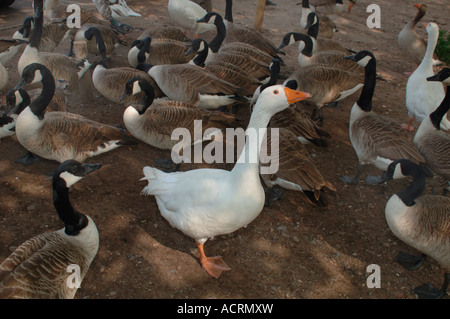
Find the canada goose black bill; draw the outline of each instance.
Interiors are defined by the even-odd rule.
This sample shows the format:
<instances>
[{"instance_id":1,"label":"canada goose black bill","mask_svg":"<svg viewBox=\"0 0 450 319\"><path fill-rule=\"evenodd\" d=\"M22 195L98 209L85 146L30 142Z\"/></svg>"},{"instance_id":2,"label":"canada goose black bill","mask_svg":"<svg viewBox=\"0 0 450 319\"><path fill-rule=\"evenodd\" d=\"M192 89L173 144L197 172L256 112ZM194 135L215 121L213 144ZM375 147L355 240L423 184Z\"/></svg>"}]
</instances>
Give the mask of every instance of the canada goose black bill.
<instances>
[{"instance_id":1,"label":"canada goose black bill","mask_svg":"<svg viewBox=\"0 0 450 319\"><path fill-rule=\"evenodd\" d=\"M428 77L427 80L430 81L438 81L443 83L450 84L450 68L445 68L433 76Z\"/></svg>"}]
</instances>

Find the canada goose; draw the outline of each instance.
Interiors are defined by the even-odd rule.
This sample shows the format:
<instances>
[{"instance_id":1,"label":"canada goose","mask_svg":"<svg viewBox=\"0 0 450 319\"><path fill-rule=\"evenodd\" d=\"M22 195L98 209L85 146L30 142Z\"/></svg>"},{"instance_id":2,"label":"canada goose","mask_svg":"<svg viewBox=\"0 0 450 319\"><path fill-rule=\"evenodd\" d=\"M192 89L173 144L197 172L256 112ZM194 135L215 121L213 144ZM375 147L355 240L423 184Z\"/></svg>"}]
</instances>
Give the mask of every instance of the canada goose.
<instances>
[{"instance_id":1,"label":"canada goose","mask_svg":"<svg viewBox=\"0 0 450 319\"><path fill-rule=\"evenodd\" d=\"M419 10L413 20L408 22L398 35L397 40L398 45L407 55L413 59L413 62L417 63L417 66L421 62L424 57L425 53L427 49L427 41L421 36L417 32L415 28L417 24L423 17L426 13L427 9L427 5L424 3L418 3L413 5ZM436 54L433 54L433 65L438 65L443 63L437 58Z\"/></svg>"},{"instance_id":2,"label":"canada goose","mask_svg":"<svg viewBox=\"0 0 450 319\"><path fill-rule=\"evenodd\" d=\"M133 96L129 96L121 101L123 90L128 80L137 77L147 80L153 87L155 91L155 97L163 97L164 95L156 83L146 72L128 67L106 68L105 64L99 61L95 66L92 76L92 81L97 91L111 101L127 106L131 104L138 103L144 98L144 93Z\"/></svg>"},{"instance_id":3,"label":"canada goose","mask_svg":"<svg viewBox=\"0 0 450 319\"><path fill-rule=\"evenodd\" d=\"M253 110L246 132L246 141L240 157L231 171L218 169L196 169L184 172L165 173L155 168L147 166L143 168L144 176L141 180L148 180L148 185L141 191L145 195L154 195L162 216L167 219L170 224L195 240L199 253L199 258L203 268L209 275L218 278L225 271L230 270L229 266L219 257L206 257L204 250L204 244L210 237L231 233L247 225L257 217L264 207L265 197L259 174L259 150L261 146L262 138L255 140L248 137L251 131L261 134L259 129L266 129L272 115L288 107L290 104L308 97L307 93L290 90L281 85L276 85L265 89L261 94Z\"/></svg>"},{"instance_id":4,"label":"canada goose","mask_svg":"<svg viewBox=\"0 0 450 319\"><path fill-rule=\"evenodd\" d=\"M341 51L347 54L351 53L351 51L343 46L339 43L331 39L320 37L318 37L319 32L320 20L319 16L314 12L310 12L307 17L307 33L312 39L314 43L313 48L313 52L329 50Z\"/></svg>"},{"instance_id":5,"label":"canada goose","mask_svg":"<svg viewBox=\"0 0 450 319\"><path fill-rule=\"evenodd\" d=\"M189 63L202 67L216 75L216 76L249 92L253 92L262 82L254 76L261 76L265 77L268 71L261 74L258 70L267 67L256 62L248 56L243 56L240 52L235 55L229 54L220 55L219 53L212 59L206 63L207 57L211 54L208 43L204 40L199 38L192 41L191 46L188 52L195 52L196 56ZM253 61L256 65L251 65ZM238 58L242 56L242 60Z\"/></svg>"},{"instance_id":6,"label":"canada goose","mask_svg":"<svg viewBox=\"0 0 450 319\"><path fill-rule=\"evenodd\" d=\"M411 140L409 134L401 128L400 124L389 117L377 114L372 112L372 100L376 82L376 59L372 53L364 50L354 55L348 57L365 68L365 76L364 85L359 98L353 106L350 114L349 131L350 140L358 158L359 164L357 172L353 178L346 176L340 178L340 180L346 183L358 183L358 178L362 171L364 165L372 164L379 169L385 171L390 163L397 159L404 158L411 160L417 163L425 163L425 160ZM366 178L366 182L374 184L377 177L370 176Z\"/></svg>"},{"instance_id":7,"label":"canada goose","mask_svg":"<svg viewBox=\"0 0 450 319\"><path fill-rule=\"evenodd\" d=\"M205 62L206 64L210 61L213 60L215 55L219 53L232 52L239 53L250 56L258 61L260 61L268 65L274 57L282 61L282 59L277 55L273 56L251 44L244 42L232 42L224 43L227 34L227 30L225 24L221 15L216 12L210 12L201 19L197 21L203 23L208 23L212 20L216 27L216 35L208 44L209 48L209 52L207 58Z\"/></svg>"},{"instance_id":8,"label":"canada goose","mask_svg":"<svg viewBox=\"0 0 450 319\"><path fill-rule=\"evenodd\" d=\"M9 75L7 70L0 62L0 90L1 90L7 86L9 79Z\"/></svg>"},{"instance_id":9,"label":"canada goose","mask_svg":"<svg viewBox=\"0 0 450 319\"><path fill-rule=\"evenodd\" d=\"M442 83L437 82L427 81L427 78L434 75L433 68L432 55L435 49L438 40L439 32L439 27L434 23L425 24L428 35L428 42L426 52L420 64L410 77L408 79L406 87L406 105L409 117L409 121L407 125L403 125L404 129L410 131L414 129L411 125L414 118L421 123L432 112L433 112L443 99L445 95L444 87ZM450 129L450 123L447 117L445 116L441 125L445 130Z\"/></svg>"},{"instance_id":10,"label":"canada goose","mask_svg":"<svg viewBox=\"0 0 450 319\"><path fill-rule=\"evenodd\" d=\"M63 40L67 37L70 30L67 25L66 21L58 21L44 24L42 30L42 35L39 44L38 50L41 52L53 52ZM16 39L20 39L24 40L30 37L34 28L34 16L30 16L24 19L22 27L14 33L13 38Z\"/></svg>"},{"instance_id":11,"label":"canada goose","mask_svg":"<svg viewBox=\"0 0 450 319\"><path fill-rule=\"evenodd\" d=\"M119 37L119 35L112 29L108 26L105 26L97 24L85 24L78 29L72 42L72 46L74 41L81 41L86 42L88 52L98 55L98 54L102 55L103 59L105 60L110 57L113 51L121 45L126 46L127 43Z\"/></svg>"},{"instance_id":12,"label":"canada goose","mask_svg":"<svg viewBox=\"0 0 450 319\"><path fill-rule=\"evenodd\" d=\"M225 128L234 122L235 118L231 115L216 111L203 110L191 105L182 102L164 99L154 99L154 91L152 86L147 81L137 78L129 80L126 84L123 97L136 94L140 92L145 92L145 97L141 103L128 106L124 112L123 117L124 124L130 134L142 141L148 144L161 149L172 149L179 141L172 139L172 132L176 129L181 127L189 130L191 138L195 136L194 131L194 121L201 121L202 127L202 138L206 130L216 129L216 130Z\"/></svg>"},{"instance_id":13,"label":"canada goose","mask_svg":"<svg viewBox=\"0 0 450 319\"><path fill-rule=\"evenodd\" d=\"M35 20L35 26L28 45L27 45L18 62L18 71L20 76L26 66L33 63L39 63L45 65L51 72L54 78L58 80L63 80L69 82L72 88L76 88L78 83L78 82L89 68L90 64L87 60L78 61L70 57L61 54L46 52L39 52L39 46L42 35L43 21L43 5L42 0L34 0Z\"/></svg>"},{"instance_id":14,"label":"canada goose","mask_svg":"<svg viewBox=\"0 0 450 319\"><path fill-rule=\"evenodd\" d=\"M55 88L54 78L49 70L43 65L35 63L26 67L22 75L22 79L16 88L24 84L32 84L36 82L42 82L42 94L21 112L16 121L16 136L21 145L31 153L49 160L54 160L61 163L69 159L74 159L82 162L87 158L104 153L129 143L125 134L118 128L90 120L80 115L67 112L45 112L45 111L53 96ZM29 163L28 155L18 161L25 164Z\"/></svg>"},{"instance_id":15,"label":"canada goose","mask_svg":"<svg viewBox=\"0 0 450 319\"><path fill-rule=\"evenodd\" d=\"M316 65L311 65L299 68L285 80L284 85L294 89L299 88L308 92L313 96L307 101L316 105L316 107L313 112L312 117L319 125L323 125L323 116L322 109L324 105L335 103L346 98L355 93L363 87L364 79L360 74L352 73L326 65Z\"/></svg>"},{"instance_id":16,"label":"canada goose","mask_svg":"<svg viewBox=\"0 0 450 319\"><path fill-rule=\"evenodd\" d=\"M148 36L155 40L158 39L165 39L174 40L186 43L190 43L192 40L188 37L184 33L181 28L174 26L165 26L161 27L151 27L144 30L137 39L132 42L131 47L128 53L128 61L131 67L135 68L139 62L137 57L144 44L144 39Z\"/></svg>"},{"instance_id":17,"label":"canada goose","mask_svg":"<svg viewBox=\"0 0 450 319\"><path fill-rule=\"evenodd\" d=\"M168 9L169 15L174 22L182 27L185 31L190 30L194 32L194 38L196 38L201 34L215 29L215 26L213 24L197 23L199 19L206 15L207 11L200 6L196 3L188 0L169 0L168 5Z\"/></svg>"},{"instance_id":18,"label":"canada goose","mask_svg":"<svg viewBox=\"0 0 450 319\"><path fill-rule=\"evenodd\" d=\"M73 299L80 284L86 275L91 264L97 253L99 245L99 234L96 226L92 218L76 210L71 204L69 198L69 187L87 175L100 168L101 164L84 164L69 160L59 165L52 179L53 203L60 219L64 224L64 228L51 232L47 232L36 236L29 239L16 248L13 253L0 264L0 299ZM74 272L73 266L79 267L79 276L75 281L71 281Z\"/></svg>"},{"instance_id":19,"label":"canada goose","mask_svg":"<svg viewBox=\"0 0 450 319\"><path fill-rule=\"evenodd\" d=\"M0 64L5 65L18 53L22 46L25 46L27 41L25 40L20 39L0 38Z\"/></svg>"},{"instance_id":20,"label":"canada goose","mask_svg":"<svg viewBox=\"0 0 450 319\"><path fill-rule=\"evenodd\" d=\"M420 125L414 137L414 143L424 157L431 170L436 173L445 184L447 184L445 194L448 190L450 179L450 135L447 133L442 131L440 126L442 119L450 108L450 90L447 88L445 97L438 108L429 115L428 118L424 119ZM428 78L428 80L439 80L439 76ZM449 79L449 73L446 78Z\"/></svg>"},{"instance_id":21,"label":"canada goose","mask_svg":"<svg viewBox=\"0 0 450 319\"><path fill-rule=\"evenodd\" d=\"M170 39L153 39L149 36L148 36L142 40L142 45L138 53L130 64L136 66L140 63L147 63L152 65L175 64L182 64L187 63L195 57L195 52L187 53L190 43L188 43Z\"/></svg>"},{"instance_id":22,"label":"canada goose","mask_svg":"<svg viewBox=\"0 0 450 319\"><path fill-rule=\"evenodd\" d=\"M26 90L22 88L17 89L13 88L7 93L6 98L7 104L11 106L18 106L23 103L24 108L37 98L41 93L41 89ZM46 109L46 111L56 111L67 112L67 97L63 89L56 87L55 92L50 103Z\"/></svg>"},{"instance_id":23,"label":"canada goose","mask_svg":"<svg viewBox=\"0 0 450 319\"><path fill-rule=\"evenodd\" d=\"M324 15L319 15L318 13L319 17L319 36L325 38L329 38L329 39L333 38L335 32L338 32L337 26L328 16ZM307 33L307 17L312 11L309 4L309 0L302 0L302 5L300 21L300 27Z\"/></svg>"},{"instance_id":24,"label":"canada goose","mask_svg":"<svg viewBox=\"0 0 450 319\"><path fill-rule=\"evenodd\" d=\"M345 58L345 53L341 51L333 51L333 50L313 52L313 41L310 37L304 36L299 41L299 49L298 62L301 67L314 64L322 64L326 65L350 72L354 72L358 74L364 74L364 68L360 66L356 63Z\"/></svg>"},{"instance_id":25,"label":"canada goose","mask_svg":"<svg viewBox=\"0 0 450 319\"><path fill-rule=\"evenodd\" d=\"M302 144L312 143L318 146L327 146L328 144L327 139L331 137L328 133L320 129L316 123L299 108L295 105L272 116L269 126L273 127L284 128L292 132ZM267 83L262 84L255 90L250 103L251 109L259 97L261 91L270 86L277 84L280 71L280 61L277 59L273 59L269 67L271 74L270 78Z\"/></svg>"},{"instance_id":26,"label":"canada goose","mask_svg":"<svg viewBox=\"0 0 450 319\"><path fill-rule=\"evenodd\" d=\"M156 83L163 93L170 99L187 103L202 108L215 109L223 106L227 106L239 101L249 101L245 96L251 94L243 89L221 79L207 70L198 66L189 64L163 65L150 65L142 63L138 65L138 69L145 70Z\"/></svg>"},{"instance_id":27,"label":"canada goose","mask_svg":"<svg viewBox=\"0 0 450 319\"><path fill-rule=\"evenodd\" d=\"M225 16L224 17L226 29L226 36L224 42L224 44L235 42L244 42L256 47L262 51L267 53L273 57L277 57L279 53L283 53L276 48L274 43L269 38L265 36L259 31L254 28L248 26L242 25L237 26L234 22L232 12L232 0L226 0Z\"/></svg>"},{"instance_id":28,"label":"canada goose","mask_svg":"<svg viewBox=\"0 0 450 319\"><path fill-rule=\"evenodd\" d=\"M385 212L386 220L393 234L406 244L421 252L423 256L414 256L403 252L397 257L397 261L407 269L414 270L420 266L425 256L429 256L438 262L445 271L443 284L439 290L427 283L414 289L419 298L433 298L437 299L445 296L450 279L450 198L437 195L422 195L426 185L426 172L418 165L408 160L400 159L391 163L380 182L388 181L398 176L413 176L413 181L411 185L399 192L391 196L386 205Z\"/></svg>"},{"instance_id":29,"label":"canada goose","mask_svg":"<svg viewBox=\"0 0 450 319\"><path fill-rule=\"evenodd\" d=\"M261 159L261 166L265 167L273 165L278 168L276 172L272 174L265 174L261 172L261 176L265 184L269 189L268 205L270 206L274 200L272 189L276 185L286 189L304 192L310 203L322 207L328 206L327 197L324 192L324 187L335 192L336 188L329 182L325 179L318 169L309 153L303 144L298 140L296 135L288 129L281 127L276 131L272 131L270 126L264 141L262 144ZM272 140L273 134L278 134L277 139L278 143L272 149ZM263 164L267 161L263 159L264 155L270 153L271 163ZM277 191L275 195L279 195Z\"/></svg>"}]
</instances>

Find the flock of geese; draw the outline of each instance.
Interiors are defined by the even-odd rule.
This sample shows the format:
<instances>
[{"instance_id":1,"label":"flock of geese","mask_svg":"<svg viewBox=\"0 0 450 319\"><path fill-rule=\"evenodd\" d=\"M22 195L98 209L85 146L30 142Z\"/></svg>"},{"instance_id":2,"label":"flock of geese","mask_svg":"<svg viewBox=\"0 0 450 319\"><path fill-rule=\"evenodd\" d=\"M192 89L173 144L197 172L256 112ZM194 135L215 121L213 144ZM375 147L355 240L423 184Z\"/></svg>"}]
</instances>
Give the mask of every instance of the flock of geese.
<instances>
[{"instance_id":1,"label":"flock of geese","mask_svg":"<svg viewBox=\"0 0 450 319\"><path fill-rule=\"evenodd\" d=\"M6 94L7 107L0 117L0 138L15 136L27 154L16 162L28 165L42 158L60 163L52 177L53 203L65 228L33 237L21 245L0 264L0 298L74 298L77 288L67 286L67 265L78 264L83 279L99 248L99 235L94 220L73 208L69 200L69 188L85 176L100 169L101 164L85 164L84 160L126 145L141 142L170 151L177 142L171 139L172 130L182 127L194 132L194 121L201 120L205 140L209 140L228 127L239 127L234 110L235 105L250 107L245 144L232 170L207 168L184 171L165 171L155 167L143 167L143 180L149 182L141 193L154 196L162 216L174 227L193 239L197 245L201 267L215 279L231 269L222 258L205 256L204 245L209 238L233 232L252 222L265 207L280 197L280 188L301 191L312 205L327 206L327 192L336 192L337 188L322 175L305 145L326 146L331 136L320 127L324 121L322 108L359 94L350 112L349 138L359 160L355 177L344 176L339 179L345 183L357 183L365 165L374 165L385 173L380 176L366 176L366 183L375 184L412 175L412 184L391 197L386 205L386 220L393 233L404 242L422 253L420 257L400 253L398 261L409 269L418 268L425 254L438 261L445 271L444 283L439 289L427 284L414 289L419 298L438 298L445 296L450 278L450 198L446 196L450 179L450 138L446 130L450 128L446 114L450 106L449 90L444 87L450 83L450 68L444 68L436 75L432 67L443 63L434 54L440 28L435 22L426 24L428 39L424 42L414 29L427 10L426 4L417 4L418 14L398 35L398 46L420 64L409 78L406 89L406 106L411 121L403 126L391 118L372 112L372 100L377 79L377 60L368 50L353 52L332 39L337 27L326 14L343 12L343 0L303 0L300 27L305 32L289 32L276 44L254 28L233 23L232 0L226 0L225 15L214 12L210 1L168 0L168 13L175 25L146 29L130 46L127 57L128 67L108 67L110 56L119 45L127 45L121 32L113 24L86 11L82 11L82 27L68 30L56 0L47 0L45 10L43 0L33 0L34 15L25 19L23 25L12 38L1 40L0 69L2 89L8 82L5 64L25 46L17 64L21 81ZM102 96L123 106L123 128L105 124L68 111L66 90L76 92L86 77ZM278 162L279 170L272 174L261 174L260 160L274 137L271 128L279 128L278 149L270 149ZM283 47L298 44L298 65L296 71L288 75L283 74ZM442 194L424 194L426 179L435 174L443 183ZM307 116L298 105L288 106L305 100L316 106L313 115ZM67 55L55 53L55 48L67 38L71 44ZM259 138L255 145L249 134L252 129L267 133L266 139ZM413 117L420 123L412 140L411 135ZM200 37L206 32L214 32L211 42ZM349 11L355 2L350 0Z\"/></svg>"}]
</instances>

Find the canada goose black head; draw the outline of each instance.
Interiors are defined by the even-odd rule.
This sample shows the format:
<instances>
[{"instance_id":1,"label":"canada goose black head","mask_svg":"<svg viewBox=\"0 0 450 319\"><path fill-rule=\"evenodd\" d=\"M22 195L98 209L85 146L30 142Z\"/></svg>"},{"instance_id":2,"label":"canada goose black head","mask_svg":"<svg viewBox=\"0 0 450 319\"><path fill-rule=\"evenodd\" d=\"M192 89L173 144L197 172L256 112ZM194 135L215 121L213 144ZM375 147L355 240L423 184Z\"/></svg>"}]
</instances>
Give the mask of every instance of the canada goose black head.
<instances>
[{"instance_id":1,"label":"canada goose black head","mask_svg":"<svg viewBox=\"0 0 450 319\"><path fill-rule=\"evenodd\" d=\"M445 68L436 74L432 76L427 78L427 81L438 81L443 83L450 84L450 68Z\"/></svg>"},{"instance_id":2,"label":"canada goose black head","mask_svg":"<svg viewBox=\"0 0 450 319\"><path fill-rule=\"evenodd\" d=\"M18 114L20 114L23 109L30 104L31 100L29 94L23 88L19 88L17 89L12 89L7 93L6 97L7 111L9 112L14 109L13 113Z\"/></svg>"},{"instance_id":3,"label":"canada goose black head","mask_svg":"<svg viewBox=\"0 0 450 319\"><path fill-rule=\"evenodd\" d=\"M289 32L283 36L282 43L278 46L277 50L293 44L298 41L302 40L306 41L306 38L309 38L309 36L305 34L296 32Z\"/></svg>"},{"instance_id":4,"label":"canada goose black head","mask_svg":"<svg viewBox=\"0 0 450 319\"><path fill-rule=\"evenodd\" d=\"M146 59L148 58L150 54L151 44L152 39L151 36L146 36L142 41L138 48L139 48L139 52L137 56L137 59L138 63L145 63Z\"/></svg>"},{"instance_id":5,"label":"canada goose black head","mask_svg":"<svg viewBox=\"0 0 450 319\"><path fill-rule=\"evenodd\" d=\"M219 13L215 12L209 12L202 18L198 20L197 19L197 23L209 23L217 25L221 23L223 23L223 19L221 15Z\"/></svg>"},{"instance_id":6,"label":"canada goose black head","mask_svg":"<svg viewBox=\"0 0 450 319\"><path fill-rule=\"evenodd\" d=\"M30 35L31 31L34 26L34 18L33 16L29 16L24 19L22 27L17 31L17 32L21 34L23 38L28 38Z\"/></svg>"},{"instance_id":7,"label":"canada goose black head","mask_svg":"<svg viewBox=\"0 0 450 319\"><path fill-rule=\"evenodd\" d=\"M154 90L151 84L147 81L137 77L131 79L126 82L125 87L124 93L120 99L121 101L127 97L133 95L139 94L141 92L145 92L145 96L141 103L142 107L138 107L133 105L136 109L140 115L144 114L147 109L152 103L154 99L155 95Z\"/></svg>"},{"instance_id":8,"label":"canada goose black head","mask_svg":"<svg viewBox=\"0 0 450 319\"><path fill-rule=\"evenodd\" d=\"M96 41L97 49L102 56L105 61L106 59L106 46L103 38L98 28L96 27L90 27L84 32L84 36L89 42L95 36Z\"/></svg>"},{"instance_id":9,"label":"canada goose black head","mask_svg":"<svg viewBox=\"0 0 450 319\"><path fill-rule=\"evenodd\" d=\"M359 65L365 68L366 67L370 64L368 63L375 63L375 58L373 54L369 51L365 50L362 50L356 54L349 56L345 56L345 60L346 59L356 62Z\"/></svg>"},{"instance_id":10,"label":"canada goose black head","mask_svg":"<svg viewBox=\"0 0 450 319\"><path fill-rule=\"evenodd\" d=\"M308 28L314 25L318 24L319 20L318 15L314 12L310 12L307 17L307 21L306 28Z\"/></svg>"},{"instance_id":11,"label":"canada goose black head","mask_svg":"<svg viewBox=\"0 0 450 319\"><path fill-rule=\"evenodd\" d=\"M74 209L70 203L69 198L69 187L87 175L97 170L101 167L101 164L91 164L81 163L74 160L68 160L60 164L54 174L52 179L53 195L53 199L54 205L62 222L65 224L65 233L71 236L75 236L79 234L81 230L87 226L89 222L88 218Z\"/></svg>"},{"instance_id":12,"label":"canada goose black head","mask_svg":"<svg viewBox=\"0 0 450 319\"><path fill-rule=\"evenodd\" d=\"M205 39L197 38L192 41L190 46L188 50L187 50L185 54L186 56L192 54L192 53L196 53L196 55L193 60L194 64L201 67L205 67L205 61L208 55L209 51L209 46Z\"/></svg>"}]
</instances>

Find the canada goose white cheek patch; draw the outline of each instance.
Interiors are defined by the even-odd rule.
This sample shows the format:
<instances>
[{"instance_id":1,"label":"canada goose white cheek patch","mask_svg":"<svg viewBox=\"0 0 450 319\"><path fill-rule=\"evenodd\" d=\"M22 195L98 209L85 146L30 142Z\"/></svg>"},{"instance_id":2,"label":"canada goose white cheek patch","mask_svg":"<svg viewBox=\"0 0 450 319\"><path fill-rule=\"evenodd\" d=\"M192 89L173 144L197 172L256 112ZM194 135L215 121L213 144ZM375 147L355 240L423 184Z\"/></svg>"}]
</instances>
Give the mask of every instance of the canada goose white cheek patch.
<instances>
[{"instance_id":1,"label":"canada goose white cheek patch","mask_svg":"<svg viewBox=\"0 0 450 319\"><path fill-rule=\"evenodd\" d=\"M363 66L361 67L365 67L369 62L372 58L369 56L365 56L365 57L361 59L358 62L357 60L358 65Z\"/></svg>"},{"instance_id":2,"label":"canada goose white cheek patch","mask_svg":"<svg viewBox=\"0 0 450 319\"><path fill-rule=\"evenodd\" d=\"M40 70L36 70L34 74L34 77L31 83L29 84L32 84L37 83L42 81L42 74Z\"/></svg>"},{"instance_id":3,"label":"canada goose white cheek patch","mask_svg":"<svg viewBox=\"0 0 450 319\"><path fill-rule=\"evenodd\" d=\"M400 179L406 177L402 172L401 167L401 165L396 165L395 169L394 170L393 179Z\"/></svg>"},{"instance_id":4,"label":"canada goose white cheek patch","mask_svg":"<svg viewBox=\"0 0 450 319\"><path fill-rule=\"evenodd\" d=\"M19 91L15 91L14 93L15 97L15 105L18 105L22 103L23 99Z\"/></svg>"},{"instance_id":5,"label":"canada goose white cheek patch","mask_svg":"<svg viewBox=\"0 0 450 319\"><path fill-rule=\"evenodd\" d=\"M81 179L83 178L79 176L76 176L68 172L64 172L60 174L60 176L66 183L66 187L68 187L68 188L77 182Z\"/></svg>"},{"instance_id":6,"label":"canada goose white cheek patch","mask_svg":"<svg viewBox=\"0 0 450 319\"><path fill-rule=\"evenodd\" d=\"M139 81L135 81L133 84L132 95L135 95L141 92L142 91L140 86L138 82Z\"/></svg>"}]
</instances>

